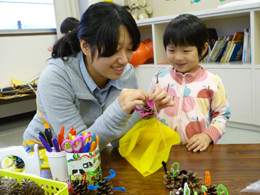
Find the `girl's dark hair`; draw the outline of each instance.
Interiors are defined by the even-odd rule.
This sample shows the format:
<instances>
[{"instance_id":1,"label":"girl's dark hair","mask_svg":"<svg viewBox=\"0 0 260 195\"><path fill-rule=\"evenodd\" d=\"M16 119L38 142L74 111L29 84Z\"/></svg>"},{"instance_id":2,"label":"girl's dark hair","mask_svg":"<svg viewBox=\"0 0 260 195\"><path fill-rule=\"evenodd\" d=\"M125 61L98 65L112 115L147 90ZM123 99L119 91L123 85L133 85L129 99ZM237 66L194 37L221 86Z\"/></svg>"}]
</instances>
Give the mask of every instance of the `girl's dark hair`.
<instances>
[{"instance_id":1,"label":"girl's dark hair","mask_svg":"<svg viewBox=\"0 0 260 195\"><path fill-rule=\"evenodd\" d=\"M205 24L197 17L193 15L189 14L182 14L172 20L167 26L163 36L163 42L165 49L166 51L166 49L169 44L173 44L176 46L195 46L197 47L200 60L202 60L207 56L208 52L208 49L206 52L203 56L201 56L203 51L205 47L205 43L208 41L209 37L208 30Z\"/></svg>"},{"instance_id":2,"label":"girl's dark hair","mask_svg":"<svg viewBox=\"0 0 260 195\"><path fill-rule=\"evenodd\" d=\"M85 40L85 42L90 45L91 50L91 54L93 58L96 48L100 57L108 57L113 55L116 53L118 45L120 32L119 30L121 25L126 27L130 35L133 40L133 46L132 50L134 51L138 48L140 41L140 33L135 21L130 13L126 9L125 7L113 3L105 2L99 2L101 3L92 4L83 14L80 21L79 27L75 29L70 33L67 34L57 41L54 45L52 54L52 58L61 58L66 61L68 56L76 56L81 50L79 39Z\"/></svg>"},{"instance_id":3,"label":"girl's dark hair","mask_svg":"<svg viewBox=\"0 0 260 195\"><path fill-rule=\"evenodd\" d=\"M78 27L79 23L79 20L73 17L68 17L61 23L60 28L60 30L62 34L66 34L73 30L74 28Z\"/></svg>"}]
</instances>

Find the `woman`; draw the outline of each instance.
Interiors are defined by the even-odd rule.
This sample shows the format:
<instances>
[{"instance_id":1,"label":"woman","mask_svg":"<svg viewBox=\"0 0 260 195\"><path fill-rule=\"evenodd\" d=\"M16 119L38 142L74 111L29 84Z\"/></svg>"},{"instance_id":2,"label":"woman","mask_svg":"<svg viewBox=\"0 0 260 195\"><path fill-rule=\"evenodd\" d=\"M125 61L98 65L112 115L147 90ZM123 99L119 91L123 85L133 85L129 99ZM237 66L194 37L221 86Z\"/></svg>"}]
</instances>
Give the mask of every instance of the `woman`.
<instances>
[{"instance_id":1,"label":"woman","mask_svg":"<svg viewBox=\"0 0 260 195\"><path fill-rule=\"evenodd\" d=\"M49 65L42 73L38 84L37 99L38 110L36 114L26 130L24 134L24 144L31 145L37 142L39 132L43 132L45 128L43 121L49 124L53 135L56 138L62 126L65 126L65 136L73 125L79 135L82 131L99 134L99 147L101 151L110 142L114 147L118 147L118 139L126 133L140 118L138 113L133 117L133 110L135 106L141 105L145 105L148 97L152 99L159 110L167 106L173 106L171 99L165 92L157 88L149 94L141 90L137 90L137 81L133 66L127 63L132 59L132 52L136 50L140 41L140 33L136 24L130 13L123 7L112 3L104 2L91 5L83 14L78 28L67 34L55 43L52 54L52 59Z\"/></svg>"}]
</instances>

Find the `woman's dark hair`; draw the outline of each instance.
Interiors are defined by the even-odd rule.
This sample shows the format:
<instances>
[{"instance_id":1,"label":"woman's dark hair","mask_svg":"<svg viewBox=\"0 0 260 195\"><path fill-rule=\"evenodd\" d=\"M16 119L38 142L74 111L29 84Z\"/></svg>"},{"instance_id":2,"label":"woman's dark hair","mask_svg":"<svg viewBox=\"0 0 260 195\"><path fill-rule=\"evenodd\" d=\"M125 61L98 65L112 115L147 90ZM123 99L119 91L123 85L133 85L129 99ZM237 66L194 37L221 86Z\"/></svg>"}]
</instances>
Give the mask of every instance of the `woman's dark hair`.
<instances>
[{"instance_id":1,"label":"woman's dark hair","mask_svg":"<svg viewBox=\"0 0 260 195\"><path fill-rule=\"evenodd\" d=\"M73 17L68 17L61 23L60 28L60 30L62 34L66 34L70 32L75 28L78 27L79 23L79 20Z\"/></svg>"},{"instance_id":2,"label":"woman's dark hair","mask_svg":"<svg viewBox=\"0 0 260 195\"><path fill-rule=\"evenodd\" d=\"M205 24L197 17L193 15L189 14L182 14L172 20L167 26L163 36L163 42L165 49L166 51L166 49L169 44L173 44L176 46L195 46L197 47L200 60L202 60L207 56L208 52L208 49L206 52L203 56L201 56L203 51L205 47L205 43L208 41L209 37L208 30Z\"/></svg>"},{"instance_id":3,"label":"woman's dark hair","mask_svg":"<svg viewBox=\"0 0 260 195\"><path fill-rule=\"evenodd\" d=\"M75 29L70 33L67 34L57 41L54 45L52 54L52 58L61 58L66 61L68 56L76 56L81 50L79 39L85 40L85 42L91 47L91 52L92 58L97 48L98 53L98 57L108 57L113 55L116 53L118 45L120 32L119 30L121 25L126 27L130 35L133 40L133 46L132 50L134 51L137 49L140 42L140 33L135 21L130 13L126 9L125 7L113 3L105 2L99 2L101 3L92 4L83 14L80 21L79 27Z\"/></svg>"}]
</instances>

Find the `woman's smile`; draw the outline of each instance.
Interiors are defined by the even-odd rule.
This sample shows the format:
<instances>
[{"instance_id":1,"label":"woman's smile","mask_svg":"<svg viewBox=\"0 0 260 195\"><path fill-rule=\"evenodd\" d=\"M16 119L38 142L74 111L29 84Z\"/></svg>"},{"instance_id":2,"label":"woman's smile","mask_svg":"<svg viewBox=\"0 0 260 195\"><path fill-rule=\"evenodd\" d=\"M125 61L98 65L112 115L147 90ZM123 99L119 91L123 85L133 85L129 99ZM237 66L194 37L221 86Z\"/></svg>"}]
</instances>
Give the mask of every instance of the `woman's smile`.
<instances>
[{"instance_id":1,"label":"woman's smile","mask_svg":"<svg viewBox=\"0 0 260 195\"><path fill-rule=\"evenodd\" d=\"M124 70L124 67L112 67L112 69L113 69L115 73L120 74L122 74Z\"/></svg>"}]
</instances>

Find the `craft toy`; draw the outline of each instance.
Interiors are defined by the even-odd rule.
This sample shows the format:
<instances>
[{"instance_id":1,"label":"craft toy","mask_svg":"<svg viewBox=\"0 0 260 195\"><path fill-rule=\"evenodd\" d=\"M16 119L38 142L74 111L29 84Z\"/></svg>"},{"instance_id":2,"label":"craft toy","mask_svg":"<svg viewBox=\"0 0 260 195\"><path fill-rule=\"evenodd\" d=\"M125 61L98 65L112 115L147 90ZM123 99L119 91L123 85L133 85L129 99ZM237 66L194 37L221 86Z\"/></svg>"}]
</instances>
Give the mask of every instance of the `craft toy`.
<instances>
[{"instance_id":1,"label":"craft toy","mask_svg":"<svg viewBox=\"0 0 260 195\"><path fill-rule=\"evenodd\" d=\"M115 173L114 170L111 169L110 172L111 175L109 176L105 179L101 180L96 183L96 185L88 185L87 189L88 188L90 190L94 190L96 195L100 195L113 194L113 192L111 191L118 190L122 190L124 193L125 189L124 187L113 187L113 185L111 185L111 183L110 179L114 177L115 177Z\"/></svg>"},{"instance_id":2,"label":"craft toy","mask_svg":"<svg viewBox=\"0 0 260 195\"><path fill-rule=\"evenodd\" d=\"M163 161L162 163L164 168L165 174L163 178L164 178L164 184L165 184L167 188L171 188L173 189L170 193L170 195L196 195L200 194L207 195L228 195L228 192L226 188L221 184L217 187L211 183L210 173L207 170L205 173L206 177L205 178L205 185L202 185L201 179L196 177L196 176L197 175L190 171L188 172L184 170L182 170L178 175L179 169L179 165L176 161L172 166L169 172L166 167L166 163ZM176 167L176 169L173 168Z\"/></svg>"},{"instance_id":3,"label":"craft toy","mask_svg":"<svg viewBox=\"0 0 260 195\"><path fill-rule=\"evenodd\" d=\"M228 192L224 185L220 184L218 187L217 191L217 195L220 195L224 193L224 195L228 195ZM221 190L222 190L222 191L221 192Z\"/></svg>"},{"instance_id":4,"label":"craft toy","mask_svg":"<svg viewBox=\"0 0 260 195\"><path fill-rule=\"evenodd\" d=\"M227 189L221 184L217 187L217 185L211 183L211 179L210 174L207 170L205 173L205 185L206 186L202 185L202 190L204 194L205 195L219 195L223 194L228 195Z\"/></svg>"},{"instance_id":5,"label":"craft toy","mask_svg":"<svg viewBox=\"0 0 260 195\"><path fill-rule=\"evenodd\" d=\"M185 195L190 195L190 190L186 181L184 185L184 190L183 190Z\"/></svg>"},{"instance_id":6,"label":"craft toy","mask_svg":"<svg viewBox=\"0 0 260 195\"><path fill-rule=\"evenodd\" d=\"M197 194L201 194L202 192L201 185L202 187L202 179L197 177L197 173L190 171L183 170L179 172L179 164L176 162L174 163L169 171L167 171L166 164L165 162L162 162L165 172L164 179L164 183L168 189L169 188L173 189L173 191L171 193L171 195L183 194L184 193L186 195L186 188L184 191L184 185L186 182L189 189L189 193L188 194L194 195L196 191ZM174 166L177 165L177 167L174 171Z\"/></svg>"},{"instance_id":7,"label":"craft toy","mask_svg":"<svg viewBox=\"0 0 260 195\"><path fill-rule=\"evenodd\" d=\"M205 180L205 184L210 185L211 184L211 180L209 171L206 171L205 173L206 175Z\"/></svg>"},{"instance_id":8,"label":"craft toy","mask_svg":"<svg viewBox=\"0 0 260 195\"><path fill-rule=\"evenodd\" d=\"M148 97L147 104L144 106L142 107L145 107L140 109L136 107L133 109L137 111L142 111L140 115L142 117L146 119L152 118L153 116L157 114L157 110L156 112L155 107L152 101L152 99L151 101Z\"/></svg>"}]
</instances>

